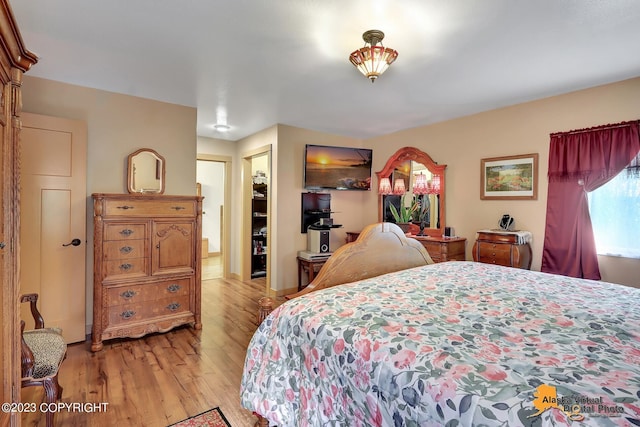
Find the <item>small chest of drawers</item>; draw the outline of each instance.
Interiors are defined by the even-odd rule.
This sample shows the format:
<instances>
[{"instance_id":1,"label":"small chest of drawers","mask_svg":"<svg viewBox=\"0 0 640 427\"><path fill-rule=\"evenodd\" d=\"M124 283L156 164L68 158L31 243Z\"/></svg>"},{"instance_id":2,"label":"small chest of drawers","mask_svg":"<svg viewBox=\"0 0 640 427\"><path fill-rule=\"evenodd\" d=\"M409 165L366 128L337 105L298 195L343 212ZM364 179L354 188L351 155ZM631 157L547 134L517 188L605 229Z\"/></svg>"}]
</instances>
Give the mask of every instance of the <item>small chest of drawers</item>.
<instances>
[{"instance_id":1,"label":"small chest of drawers","mask_svg":"<svg viewBox=\"0 0 640 427\"><path fill-rule=\"evenodd\" d=\"M531 248L528 242L523 243L516 232L501 232L479 231L473 250L473 257L474 261L505 266L526 269L531 269L532 253Z\"/></svg>"}]
</instances>

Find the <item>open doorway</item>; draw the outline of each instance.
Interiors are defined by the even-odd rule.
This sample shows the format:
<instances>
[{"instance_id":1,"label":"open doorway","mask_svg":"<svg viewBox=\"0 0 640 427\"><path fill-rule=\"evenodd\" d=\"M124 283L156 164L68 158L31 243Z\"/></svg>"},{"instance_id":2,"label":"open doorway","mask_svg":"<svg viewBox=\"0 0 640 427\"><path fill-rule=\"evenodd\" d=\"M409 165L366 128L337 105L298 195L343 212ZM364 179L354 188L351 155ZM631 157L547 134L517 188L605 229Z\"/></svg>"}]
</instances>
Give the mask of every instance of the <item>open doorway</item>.
<instances>
[{"instance_id":1,"label":"open doorway","mask_svg":"<svg viewBox=\"0 0 640 427\"><path fill-rule=\"evenodd\" d=\"M243 199L244 221L243 225L242 276L243 281L252 280L260 282L264 281L265 292L269 293L271 277L271 256L274 252L275 242L270 238L272 221L271 214L271 200L273 193L271 187L271 146L265 146L243 154Z\"/></svg>"},{"instance_id":2,"label":"open doorway","mask_svg":"<svg viewBox=\"0 0 640 427\"><path fill-rule=\"evenodd\" d=\"M230 178L231 158L223 156L202 155L197 155L197 166L196 173L198 194L204 197L203 201L202 230L202 280L207 280L228 277L229 267L229 197L227 189Z\"/></svg>"}]
</instances>

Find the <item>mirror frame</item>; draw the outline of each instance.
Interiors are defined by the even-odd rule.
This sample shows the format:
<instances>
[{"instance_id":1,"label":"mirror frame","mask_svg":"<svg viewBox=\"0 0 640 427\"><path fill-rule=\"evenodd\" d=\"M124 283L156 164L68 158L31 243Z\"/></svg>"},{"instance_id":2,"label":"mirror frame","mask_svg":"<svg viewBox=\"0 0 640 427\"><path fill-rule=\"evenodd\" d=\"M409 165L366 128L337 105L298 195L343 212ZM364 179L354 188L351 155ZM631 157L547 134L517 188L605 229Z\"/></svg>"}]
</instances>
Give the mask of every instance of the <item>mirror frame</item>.
<instances>
[{"instance_id":1,"label":"mirror frame","mask_svg":"<svg viewBox=\"0 0 640 427\"><path fill-rule=\"evenodd\" d=\"M128 171L127 180L127 189L130 194L163 194L165 189L165 181L166 163L165 158L152 149L148 148L141 148L130 154L127 159L127 167ZM133 167L134 159L138 154L147 153L155 157L159 163L160 169L157 173L157 176L160 176L160 188L156 191L144 191L136 190L133 185L134 180L133 173Z\"/></svg>"},{"instance_id":2,"label":"mirror frame","mask_svg":"<svg viewBox=\"0 0 640 427\"><path fill-rule=\"evenodd\" d=\"M440 175L440 185L441 191L438 198L438 204L440 224L440 228L424 228L424 234L433 237L442 237L444 234L446 218L445 211L445 196L446 192L445 177L445 170L448 165L439 165L426 153L415 147L403 147L396 151L388 160L382 170L376 173L378 180L378 189L380 184L380 180L385 177L390 177L395 168L408 161L413 161L423 164L431 173ZM383 221L383 195L378 193L378 218L379 222Z\"/></svg>"}]
</instances>

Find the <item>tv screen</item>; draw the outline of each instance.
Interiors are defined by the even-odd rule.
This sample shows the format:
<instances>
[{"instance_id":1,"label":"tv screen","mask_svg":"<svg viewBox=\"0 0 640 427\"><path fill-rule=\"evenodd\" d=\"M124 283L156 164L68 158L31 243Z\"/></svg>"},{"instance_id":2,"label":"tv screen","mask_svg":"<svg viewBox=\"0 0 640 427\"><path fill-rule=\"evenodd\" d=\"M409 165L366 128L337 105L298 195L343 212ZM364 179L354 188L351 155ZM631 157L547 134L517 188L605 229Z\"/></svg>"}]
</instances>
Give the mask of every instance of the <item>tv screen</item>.
<instances>
[{"instance_id":1,"label":"tv screen","mask_svg":"<svg viewBox=\"0 0 640 427\"><path fill-rule=\"evenodd\" d=\"M370 190L371 186L372 158L372 149L315 145L307 144L305 148L304 171L304 189L311 190L333 189L338 190Z\"/></svg>"}]
</instances>

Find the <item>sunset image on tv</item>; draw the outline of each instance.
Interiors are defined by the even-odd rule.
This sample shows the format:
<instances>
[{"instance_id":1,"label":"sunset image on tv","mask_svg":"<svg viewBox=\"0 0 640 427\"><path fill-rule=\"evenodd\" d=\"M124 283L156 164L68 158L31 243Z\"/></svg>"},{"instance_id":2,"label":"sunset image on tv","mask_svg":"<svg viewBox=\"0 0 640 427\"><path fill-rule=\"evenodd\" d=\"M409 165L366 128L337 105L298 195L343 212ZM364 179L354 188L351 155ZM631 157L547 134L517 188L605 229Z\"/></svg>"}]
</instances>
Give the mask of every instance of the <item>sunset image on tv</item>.
<instances>
[{"instance_id":1,"label":"sunset image on tv","mask_svg":"<svg viewBox=\"0 0 640 427\"><path fill-rule=\"evenodd\" d=\"M371 182L372 150L368 149L324 146L307 145L305 161L305 188L312 188L366 190L370 190Z\"/></svg>"}]
</instances>

